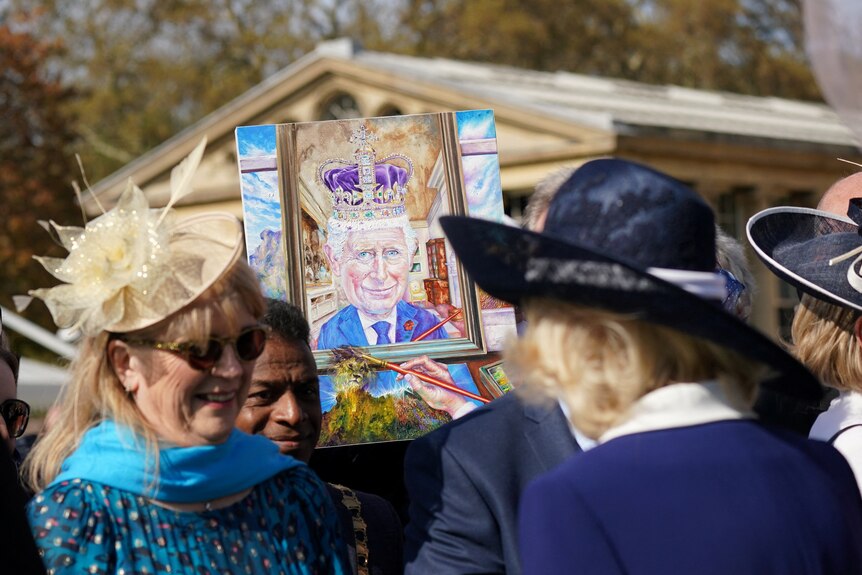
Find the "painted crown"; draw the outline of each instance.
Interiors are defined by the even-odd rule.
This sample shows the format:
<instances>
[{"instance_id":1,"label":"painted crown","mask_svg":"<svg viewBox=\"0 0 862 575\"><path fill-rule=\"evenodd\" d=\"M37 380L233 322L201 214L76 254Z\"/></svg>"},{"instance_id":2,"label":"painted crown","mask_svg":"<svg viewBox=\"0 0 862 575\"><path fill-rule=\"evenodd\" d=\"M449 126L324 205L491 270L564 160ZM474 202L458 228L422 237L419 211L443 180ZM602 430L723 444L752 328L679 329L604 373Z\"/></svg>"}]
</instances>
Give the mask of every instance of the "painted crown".
<instances>
[{"instance_id":1,"label":"painted crown","mask_svg":"<svg viewBox=\"0 0 862 575\"><path fill-rule=\"evenodd\" d=\"M413 163L407 156L400 154L392 154L378 161L371 142L378 140L375 135L369 133L366 127L363 123L357 130L353 131L349 141L357 144L353 157L353 162L342 159L328 159L318 167L318 179L331 193L333 209L332 217L343 222L372 222L396 217L405 214L405 199L407 192L407 185L413 173ZM402 166L392 162L397 160Z\"/></svg>"}]
</instances>

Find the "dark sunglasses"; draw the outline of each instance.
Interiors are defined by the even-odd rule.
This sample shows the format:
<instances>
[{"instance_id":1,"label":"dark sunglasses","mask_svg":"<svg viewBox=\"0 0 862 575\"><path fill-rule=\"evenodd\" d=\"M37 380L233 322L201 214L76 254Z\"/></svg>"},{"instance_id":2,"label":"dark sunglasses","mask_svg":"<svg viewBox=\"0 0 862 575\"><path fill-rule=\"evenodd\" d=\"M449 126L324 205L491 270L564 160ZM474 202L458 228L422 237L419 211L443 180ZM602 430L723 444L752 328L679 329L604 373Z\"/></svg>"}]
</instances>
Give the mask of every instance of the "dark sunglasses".
<instances>
[{"instance_id":1,"label":"dark sunglasses","mask_svg":"<svg viewBox=\"0 0 862 575\"><path fill-rule=\"evenodd\" d=\"M252 361L258 358L264 350L268 331L264 326L256 326L243 330L236 338L210 338L204 347L192 342L182 342L178 343L149 340L122 339L131 345L145 346L160 350L172 352L183 357L192 368L202 371L208 371L219 361L227 344L233 346L240 360L245 361Z\"/></svg>"},{"instance_id":2,"label":"dark sunglasses","mask_svg":"<svg viewBox=\"0 0 862 575\"><path fill-rule=\"evenodd\" d=\"M0 403L0 412L7 428L10 437L17 438L24 434L28 424L30 413L30 406L24 401L17 399L10 399Z\"/></svg>"}]
</instances>

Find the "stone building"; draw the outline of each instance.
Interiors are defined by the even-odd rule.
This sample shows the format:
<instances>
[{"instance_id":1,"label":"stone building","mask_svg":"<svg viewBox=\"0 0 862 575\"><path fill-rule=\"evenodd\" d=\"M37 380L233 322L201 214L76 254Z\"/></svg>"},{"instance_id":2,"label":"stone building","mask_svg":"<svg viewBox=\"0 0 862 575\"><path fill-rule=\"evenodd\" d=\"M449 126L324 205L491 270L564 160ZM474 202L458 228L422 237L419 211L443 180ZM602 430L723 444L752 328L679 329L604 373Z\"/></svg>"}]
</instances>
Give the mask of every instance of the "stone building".
<instances>
[{"instance_id":1,"label":"stone building","mask_svg":"<svg viewBox=\"0 0 862 575\"><path fill-rule=\"evenodd\" d=\"M692 185L715 207L719 223L733 236L743 238L745 222L752 213L775 204L814 205L822 192L836 180L856 170L836 158L860 159L853 137L830 108L820 104L655 85L566 73L539 72L494 65L360 51L347 39L321 43L318 48L97 184L94 190L104 204L112 205L130 176L148 193L154 206L164 204L170 170L205 134L210 142L195 184L196 192L179 208L184 211L225 210L242 217L234 135L235 126L488 108L495 112L502 185L509 215L518 219L535 184L547 173L562 166L574 166L595 157L613 155L648 163ZM796 296L755 261L751 261L760 284L752 322L774 337L783 331ZM85 207L92 215L98 211L91 199Z\"/></svg>"}]
</instances>

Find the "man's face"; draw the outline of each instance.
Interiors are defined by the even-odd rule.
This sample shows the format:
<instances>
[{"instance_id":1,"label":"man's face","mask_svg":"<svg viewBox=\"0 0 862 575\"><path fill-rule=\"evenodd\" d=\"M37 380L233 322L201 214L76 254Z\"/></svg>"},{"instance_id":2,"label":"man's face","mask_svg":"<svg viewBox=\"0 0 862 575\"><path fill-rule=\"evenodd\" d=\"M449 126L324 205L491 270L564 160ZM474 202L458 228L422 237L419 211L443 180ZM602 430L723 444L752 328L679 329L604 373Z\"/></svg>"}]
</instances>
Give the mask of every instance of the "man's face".
<instances>
[{"instance_id":1,"label":"man's face","mask_svg":"<svg viewBox=\"0 0 862 575\"><path fill-rule=\"evenodd\" d=\"M333 272L340 277L341 285L348 301L359 310L370 317L383 317L391 313L397 303L406 292L410 267L412 263L412 256L409 252L403 230L398 227L380 230L354 231L349 233L339 260L333 261Z\"/></svg>"},{"instance_id":2,"label":"man's face","mask_svg":"<svg viewBox=\"0 0 862 575\"><path fill-rule=\"evenodd\" d=\"M237 427L246 433L263 435L276 443L281 453L292 455L301 461L308 462L319 438L322 418L316 365L311 349L305 342L285 339L274 334L267 342L265 350L255 363L251 386L245 403L236 422Z\"/></svg>"}]
</instances>

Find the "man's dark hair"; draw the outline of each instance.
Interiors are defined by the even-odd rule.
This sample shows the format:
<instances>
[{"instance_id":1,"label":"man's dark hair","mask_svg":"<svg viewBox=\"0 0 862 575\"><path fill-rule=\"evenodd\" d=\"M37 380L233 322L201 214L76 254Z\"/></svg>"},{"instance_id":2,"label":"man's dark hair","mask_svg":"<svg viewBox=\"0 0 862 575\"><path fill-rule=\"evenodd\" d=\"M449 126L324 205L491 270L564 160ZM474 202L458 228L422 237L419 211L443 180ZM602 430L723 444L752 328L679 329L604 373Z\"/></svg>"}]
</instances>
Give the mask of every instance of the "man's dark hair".
<instances>
[{"instance_id":1,"label":"man's dark hair","mask_svg":"<svg viewBox=\"0 0 862 575\"><path fill-rule=\"evenodd\" d=\"M262 323L272 328L273 332L287 341L298 340L309 344L310 334L310 327L302 312L297 306L283 301L267 298L267 311L262 319Z\"/></svg>"}]
</instances>

